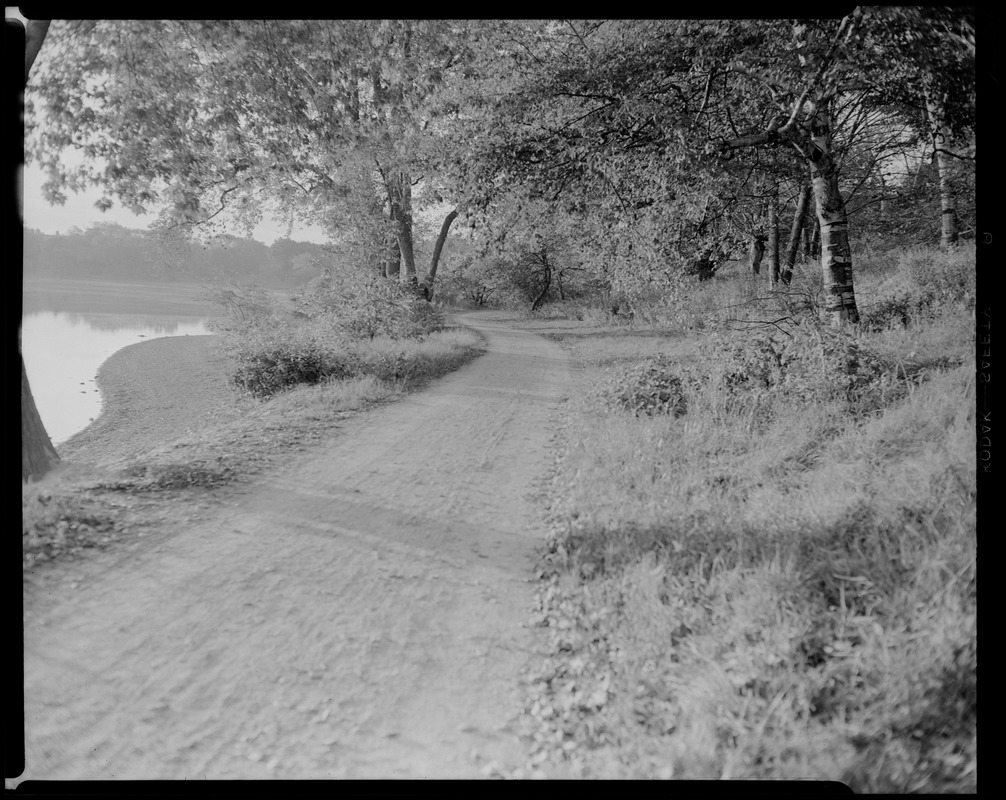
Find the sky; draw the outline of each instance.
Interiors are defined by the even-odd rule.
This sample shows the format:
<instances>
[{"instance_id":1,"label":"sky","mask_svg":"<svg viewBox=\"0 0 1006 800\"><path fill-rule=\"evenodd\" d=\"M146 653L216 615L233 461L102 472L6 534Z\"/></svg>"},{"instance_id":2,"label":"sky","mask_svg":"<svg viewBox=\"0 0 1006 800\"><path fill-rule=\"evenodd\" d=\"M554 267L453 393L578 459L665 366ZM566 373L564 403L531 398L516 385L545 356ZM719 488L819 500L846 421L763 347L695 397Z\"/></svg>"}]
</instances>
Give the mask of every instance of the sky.
<instances>
[{"instance_id":1,"label":"sky","mask_svg":"<svg viewBox=\"0 0 1006 800\"><path fill-rule=\"evenodd\" d=\"M43 199L41 188L43 181L42 171L34 165L28 165L23 170L23 218L25 227L39 230L46 234L67 233L74 225L84 231L97 222L113 222L129 228L146 229L154 219L154 214L139 216L117 205L105 212L100 211L93 205L100 195L97 189L78 194L69 194L63 206L53 206ZM286 237L286 225L267 216L253 233L253 238L270 246L276 239ZM290 239L322 243L329 241L318 226L294 226ZM233 235L244 237L244 233L233 229Z\"/></svg>"}]
</instances>

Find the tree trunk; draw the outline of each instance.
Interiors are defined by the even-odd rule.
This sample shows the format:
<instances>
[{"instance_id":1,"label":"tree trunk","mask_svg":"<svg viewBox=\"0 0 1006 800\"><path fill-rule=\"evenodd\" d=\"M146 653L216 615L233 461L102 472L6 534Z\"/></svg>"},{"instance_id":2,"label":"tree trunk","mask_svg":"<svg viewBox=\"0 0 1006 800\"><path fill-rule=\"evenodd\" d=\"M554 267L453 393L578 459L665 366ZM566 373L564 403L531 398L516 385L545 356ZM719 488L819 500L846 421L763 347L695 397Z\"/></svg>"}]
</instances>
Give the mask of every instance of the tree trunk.
<instances>
[{"instance_id":1,"label":"tree trunk","mask_svg":"<svg viewBox=\"0 0 1006 800\"><path fill-rule=\"evenodd\" d=\"M549 290L551 282L551 269L546 256L542 256L541 260L543 269L543 285L540 292L534 299L530 310L535 311L542 305Z\"/></svg>"},{"instance_id":2,"label":"tree trunk","mask_svg":"<svg viewBox=\"0 0 1006 800\"><path fill-rule=\"evenodd\" d=\"M417 276L415 262L413 236L413 223L411 199L411 183L410 176L406 173L401 173L399 178L400 202L398 225L398 242L401 254L403 268L400 274L401 283L413 286L417 286Z\"/></svg>"},{"instance_id":3,"label":"tree trunk","mask_svg":"<svg viewBox=\"0 0 1006 800\"><path fill-rule=\"evenodd\" d=\"M431 260L428 274L424 282L424 295L428 302L433 300L433 289L440 258L451 225L458 215L458 210L454 208L445 218L435 244Z\"/></svg>"},{"instance_id":4,"label":"tree trunk","mask_svg":"<svg viewBox=\"0 0 1006 800\"><path fill-rule=\"evenodd\" d=\"M761 235L755 235L752 239L749 251L749 263L752 276L756 276L760 274L760 268L765 250L765 237Z\"/></svg>"},{"instance_id":5,"label":"tree trunk","mask_svg":"<svg viewBox=\"0 0 1006 800\"><path fill-rule=\"evenodd\" d=\"M786 250L781 279L786 286L790 284L798 250L801 242L801 234L806 231L806 219L809 202L813 190L812 185L808 184L803 189L798 199L795 213Z\"/></svg>"},{"instance_id":6,"label":"tree trunk","mask_svg":"<svg viewBox=\"0 0 1006 800\"><path fill-rule=\"evenodd\" d=\"M945 250L958 242L958 222L955 180L957 168L956 159L950 148L950 132L945 120L944 103L931 91L926 92L926 104L934 147L938 172L941 208L941 245Z\"/></svg>"},{"instance_id":7,"label":"tree trunk","mask_svg":"<svg viewBox=\"0 0 1006 800\"><path fill-rule=\"evenodd\" d=\"M401 200L400 193L396 184L389 180L384 171L378 166L384 184L389 206L389 212L390 228L386 238L386 255L383 272L385 277L398 280L401 270L401 252L398 235L399 219L401 212Z\"/></svg>"},{"instance_id":8,"label":"tree trunk","mask_svg":"<svg viewBox=\"0 0 1006 800\"><path fill-rule=\"evenodd\" d=\"M767 216L768 220L768 236L769 276L770 287L774 289L778 286L780 278L779 226L778 219L778 184L773 182L768 202Z\"/></svg>"},{"instance_id":9,"label":"tree trunk","mask_svg":"<svg viewBox=\"0 0 1006 800\"><path fill-rule=\"evenodd\" d=\"M28 20L25 27L25 41L24 80L23 87L27 86L30 70L46 36L50 25L50 20Z\"/></svg>"},{"instance_id":10,"label":"tree trunk","mask_svg":"<svg viewBox=\"0 0 1006 800\"><path fill-rule=\"evenodd\" d=\"M397 280L399 277L401 269L401 253L397 233L388 238L387 249L388 256L384 263L384 277L391 278ZM397 226L397 220L393 220Z\"/></svg>"},{"instance_id":11,"label":"tree trunk","mask_svg":"<svg viewBox=\"0 0 1006 800\"><path fill-rule=\"evenodd\" d=\"M398 201L391 200L391 210L389 216L394 229L386 238L384 266L384 277L397 281L401 270L401 249L398 245Z\"/></svg>"},{"instance_id":12,"label":"tree trunk","mask_svg":"<svg viewBox=\"0 0 1006 800\"><path fill-rule=\"evenodd\" d=\"M839 187L839 169L831 151L830 124L830 109L823 103L812 123L810 148L808 154L820 232L821 258L825 295L825 313L833 325L838 326L847 323L858 323L859 317L854 290L851 249L848 232L848 220L845 202Z\"/></svg>"},{"instance_id":13,"label":"tree trunk","mask_svg":"<svg viewBox=\"0 0 1006 800\"><path fill-rule=\"evenodd\" d=\"M38 413L31 390L22 355L21 359L21 427L22 449L22 480L37 480L45 475L59 462L59 458L49 436L46 431Z\"/></svg>"},{"instance_id":14,"label":"tree trunk","mask_svg":"<svg viewBox=\"0 0 1006 800\"><path fill-rule=\"evenodd\" d=\"M59 461L59 457L41 420L34 400L23 359L23 354L19 353L19 358L21 365L21 426L22 480L38 480L50 471ZM24 70L24 87L27 83L31 68L44 41L50 24L49 20L30 20L26 26L26 36ZM22 212L19 205L19 217Z\"/></svg>"}]
</instances>

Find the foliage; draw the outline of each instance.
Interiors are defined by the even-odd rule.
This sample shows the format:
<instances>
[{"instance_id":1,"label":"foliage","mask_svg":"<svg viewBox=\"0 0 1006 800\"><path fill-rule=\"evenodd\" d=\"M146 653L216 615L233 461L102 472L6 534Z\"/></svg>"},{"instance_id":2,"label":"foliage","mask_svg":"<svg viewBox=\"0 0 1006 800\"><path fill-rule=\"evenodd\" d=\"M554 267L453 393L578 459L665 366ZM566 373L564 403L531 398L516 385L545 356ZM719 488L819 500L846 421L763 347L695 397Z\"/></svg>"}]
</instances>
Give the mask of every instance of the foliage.
<instances>
[{"instance_id":1,"label":"foliage","mask_svg":"<svg viewBox=\"0 0 1006 800\"><path fill-rule=\"evenodd\" d=\"M897 382L894 365L887 364L862 337L847 329L824 326L816 322L805 322L793 327L791 332L772 331L755 333L713 335L709 363L710 377L714 390L728 396L742 394L758 396L766 393L808 402L826 402L838 400L848 403L851 411L864 411L888 400Z\"/></svg>"},{"instance_id":2,"label":"foliage","mask_svg":"<svg viewBox=\"0 0 1006 800\"><path fill-rule=\"evenodd\" d=\"M687 412L687 400L679 366L666 356L657 356L632 363L617 372L606 381L606 394L615 405L638 415L670 414L674 416L680 416Z\"/></svg>"},{"instance_id":3,"label":"foliage","mask_svg":"<svg viewBox=\"0 0 1006 800\"><path fill-rule=\"evenodd\" d=\"M224 309L226 316L216 327L225 334L225 347L236 362L233 383L257 396L266 397L294 385L344 379L369 374L384 380L414 380L416 373L401 349L389 351L378 344L380 340L403 342L421 340L445 327L444 314L418 296L415 291L380 276L326 262L323 272L286 301L258 286L220 286L211 291L211 298ZM361 343L377 341L376 345L368 348Z\"/></svg>"},{"instance_id":4,"label":"foliage","mask_svg":"<svg viewBox=\"0 0 1006 800\"><path fill-rule=\"evenodd\" d=\"M706 384L683 381L687 414L625 413L607 392L585 392L567 408L545 497L554 531L539 594L538 619L553 647L535 676L527 711L537 722L535 763L576 777L791 778L841 779L858 791L973 791L976 779L976 543L975 384L971 340L956 308L937 306L903 330L858 333L800 324L786 334L720 332L713 337L644 338L648 328L635 321L635 338L564 326L559 334L582 366L584 388L602 380L604 363L643 350L657 354L630 358L617 375L646 377L641 386L676 376L706 376ZM879 394L893 361L907 367L915 352L947 350L926 369ZM883 275L935 263L911 252L889 261ZM717 280L721 307L734 296ZM834 387L818 379L831 370L840 376Z\"/></svg>"},{"instance_id":5,"label":"foliage","mask_svg":"<svg viewBox=\"0 0 1006 800\"><path fill-rule=\"evenodd\" d=\"M211 232L224 221L251 230L267 208L292 225L296 219L324 226L352 260L377 268L394 240L405 265L401 276L414 282L412 174L438 158L439 132L429 125L435 110L427 101L438 85L465 62L467 26L444 21L146 20L86 20L53 24L27 100L28 159L40 163L47 175L46 191L51 202L63 202L66 193L95 183L103 188L102 210L117 202L137 213L160 208L160 231ZM67 149L74 149L83 158L66 159Z\"/></svg>"},{"instance_id":6,"label":"foliage","mask_svg":"<svg viewBox=\"0 0 1006 800\"><path fill-rule=\"evenodd\" d=\"M350 339L371 338L380 335L396 338L419 338L444 326L445 319L442 313L425 301L414 290L374 273L352 268L336 261L320 261L322 273L294 295L293 302L299 313L311 320L329 320L334 328Z\"/></svg>"},{"instance_id":7,"label":"foliage","mask_svg":"<svg viewBox=\"0 0 1006 800\"><path fill-rule=\"evenodd\" d=\"M973 308L976 297L976 273L975 248L973 244L960 244L947 252L924 248L908 248L888 253L886 257L896 260L897 270L875 287L872 303L866 307L862 324L876 331L893 325L904 326L931 315L940 313L944 307L958 308L965 312Z\"/></svg>"}]
</instances>

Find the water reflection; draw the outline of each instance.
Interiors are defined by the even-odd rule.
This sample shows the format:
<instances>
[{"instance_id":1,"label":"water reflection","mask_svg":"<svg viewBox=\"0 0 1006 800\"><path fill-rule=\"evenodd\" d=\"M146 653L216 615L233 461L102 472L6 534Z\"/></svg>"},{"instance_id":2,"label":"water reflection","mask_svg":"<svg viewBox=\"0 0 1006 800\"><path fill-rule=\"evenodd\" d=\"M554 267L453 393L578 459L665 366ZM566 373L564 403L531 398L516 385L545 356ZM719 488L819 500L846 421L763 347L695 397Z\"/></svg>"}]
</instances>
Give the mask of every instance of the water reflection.
<instances>
[{"instance_id":1,"label":"water reflection","mask_svg":"<svg viewBox=\"0 0 1006 800\"><path fill-rule=\"evenodd\" d=\"M100 394L95 381L98 367L120 348L148 339L168 336L209 334L208 320L200 317L98 313L75 313L44 311L24 314L21 347L32 392L42 420L54 444L58 445L85 427L99 415L101 407Z\"/></svg>"}]
</instances>

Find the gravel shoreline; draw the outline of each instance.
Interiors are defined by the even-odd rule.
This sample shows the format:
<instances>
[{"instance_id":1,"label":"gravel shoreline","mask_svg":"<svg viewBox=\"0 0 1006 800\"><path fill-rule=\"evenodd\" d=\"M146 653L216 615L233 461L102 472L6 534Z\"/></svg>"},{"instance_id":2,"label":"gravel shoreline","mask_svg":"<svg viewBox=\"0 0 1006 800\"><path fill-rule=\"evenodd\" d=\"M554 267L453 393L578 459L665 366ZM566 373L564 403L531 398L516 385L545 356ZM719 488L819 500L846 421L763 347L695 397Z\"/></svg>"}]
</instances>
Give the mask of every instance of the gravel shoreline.
<instances>
[{"instance_id":1,"label":"gravel shoreline","mask_svg":"<svg viewBox=\"0 0 1006 800\"><path fill-rule=\"evenodd\" d=\"M208 335L163 337L130 345L116 352L101 365L96 379L102 400L101 414L93 423L57 447L60 457L66 461L84 462L99 466L114 466L212 424L238 417L250 402L230 384L228 359L219 349L219 336Z\"/></svg>"}]
</instances>

